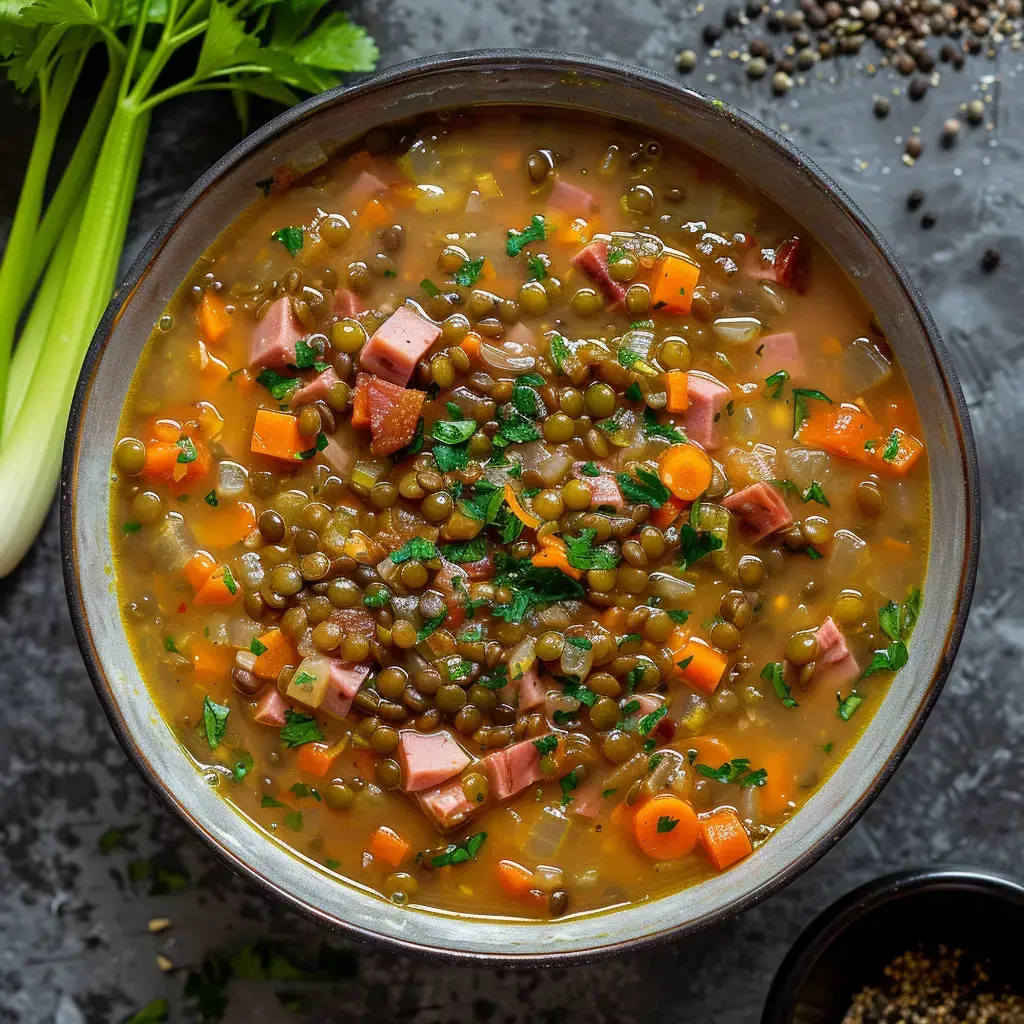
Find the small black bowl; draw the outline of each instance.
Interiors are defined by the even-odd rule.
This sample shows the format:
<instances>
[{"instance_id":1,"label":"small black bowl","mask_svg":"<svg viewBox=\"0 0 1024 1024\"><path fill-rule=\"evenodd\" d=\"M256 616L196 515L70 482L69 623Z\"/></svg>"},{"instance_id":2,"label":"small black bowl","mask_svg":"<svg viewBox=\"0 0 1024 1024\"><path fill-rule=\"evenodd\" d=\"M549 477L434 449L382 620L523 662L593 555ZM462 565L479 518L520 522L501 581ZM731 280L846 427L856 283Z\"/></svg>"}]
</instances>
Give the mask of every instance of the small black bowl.
<instances>
[{"instance_id":1,"label":"small black bowl","mask_svg":"<svg viewBox=\"0 0 1024 1024\"><path fill-rule=\"evenodd\" d=\"M1024 974L1019 955L1024 937L1024 885L1006 876L965 868L948 867L905 871L883 876L856 889L824 911L802 933L780 967L771 986L762 1017L762 1024L840 1024L855 994L865 985L879 982L884 967L902 953L924 944L963 949L971 958L986 962L995 984L1020 984Z\"/></svg>"}]
</instances>

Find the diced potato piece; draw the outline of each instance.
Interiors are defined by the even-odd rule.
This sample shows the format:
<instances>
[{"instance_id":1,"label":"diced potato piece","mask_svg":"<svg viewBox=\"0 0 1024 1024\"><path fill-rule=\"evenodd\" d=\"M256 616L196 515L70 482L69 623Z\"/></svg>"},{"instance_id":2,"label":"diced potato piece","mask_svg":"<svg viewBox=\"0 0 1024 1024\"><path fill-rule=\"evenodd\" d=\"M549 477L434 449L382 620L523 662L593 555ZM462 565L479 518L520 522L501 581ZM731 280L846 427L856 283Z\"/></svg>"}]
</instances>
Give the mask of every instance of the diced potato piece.
<instances>
[{"instance_id":1,"label":"diced potato piece","mask_svg":"<svg viewBox=\"0 0 1024 1024\"><path fill-rule=\"evenodd\" d=\"M285 696L310 708L318 708L323 701L329 681L329 659L314 656L305 658L297 667L289 683Z\"/></svg>"}]
</instances>

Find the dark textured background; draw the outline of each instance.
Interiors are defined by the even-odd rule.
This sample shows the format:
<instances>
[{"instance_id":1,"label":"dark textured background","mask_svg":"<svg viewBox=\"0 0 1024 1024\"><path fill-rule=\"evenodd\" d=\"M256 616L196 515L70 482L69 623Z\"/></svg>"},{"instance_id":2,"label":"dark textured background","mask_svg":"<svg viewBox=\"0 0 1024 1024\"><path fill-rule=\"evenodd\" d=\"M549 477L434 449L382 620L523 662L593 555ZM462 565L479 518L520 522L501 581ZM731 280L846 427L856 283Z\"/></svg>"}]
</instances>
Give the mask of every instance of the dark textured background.
<instances>
[{"instance_id":1,"label":"dark textured background","mask_svg":"<svg viewBox=\"0 0 1024 1024\"><path fill-rule=\"evenodd\" d=\"M378 952L330 935L258 896L163 811L117 746L88 682L72 634L62 589L56 515L21 568L0 587L0 1022L118 1022L158 995L170 999L173 1020L193 1019L183 1000L184 975L214 949L229 953L256 939L268 939L306 963L324 941L348 953L349 978L326 984L272 986L255 980L232 983L228 1021L295 1021L272 992L300 991L315 1020L445 1022L670 1021L735 1024L755 1023L773 972L798 932L819 910L855 884L898 866L953 861L1014 870L1024 821L1024 704L1018 684L1024 625L1020 581L1024 542L1020 520L1024 425L1021 273L1024 230L1024 93L1017 89L1021 55L1007 48L996 61L975 57L961 73L946 70L921 104L892 92L907 83L885 68L872 76L868 57L821 65L785 99L772 99L768 81L749 83L738 63L722 59L698 68L688 82L739 104L785 132L843 186L895 246L920 285L952 352L971 409L981 462L985 526L977 595L957 667L912 753L873 808L837 849L775 899L712 932L662 948L590 967L521 974L445 967ZM418 55L483 46L555 47L618 58L672 74L675 51L696 41L718 0L707 11L657 0L365 0L352 13L374 32L387 65ZM239 137L228 103L209 96L169 104L154 119L129 237L128 254L135 253L187 186ZM4 85L0 90L0 238L15 201L33 125L32 111ZM967 99L982 94L984 75L1002 79L987 86L996 127L965 129L953 150L938 147L939 126ZM154 895L151 884L127 881L131 859L146 858L189 877L185 890ZM136 825L131 850L102 855L96 841L111 825ZM939 222L926 232L903 205L910 189L923 188ZM926 155L912 169L902 165L900 137L920 125ZM995 243L1004 255L995 274L980 272L981 253ZM875 94L892 96L893 114L882 123L870 115ZM170 930L151 937L146 923L157 915L173 919ZM179 969L164 976L154 961L164 953Z\"/></svg>"}]
</instances>

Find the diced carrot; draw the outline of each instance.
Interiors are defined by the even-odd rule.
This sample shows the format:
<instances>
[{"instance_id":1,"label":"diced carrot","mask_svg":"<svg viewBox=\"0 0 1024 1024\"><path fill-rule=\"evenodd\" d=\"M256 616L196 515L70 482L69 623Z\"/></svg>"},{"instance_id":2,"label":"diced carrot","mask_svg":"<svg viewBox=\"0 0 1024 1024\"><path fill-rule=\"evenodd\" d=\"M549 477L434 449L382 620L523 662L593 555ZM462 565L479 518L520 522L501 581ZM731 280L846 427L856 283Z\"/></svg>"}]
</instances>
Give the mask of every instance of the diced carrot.
<instances>
[{"instance_id":1,"label":"diced carrot","mask_svg":"<svg viewBox=\"0 0 1024 1024\"><path fill-rule=\"evenodd\" d=\"M196 594L194 600L195 605L215 604L220 605L233 603L237 598L238 586L227 566L219 566L211 575Z\"/></svg>"},{"instance_id":2,"label":"diced carrot","mask_svg":"<svg viewBox=\"0 0 1024 1024\"><path fill-rule=\"evenodd\" d=\"M228 378L231 373L229 366L221 359L207 352L207 357L202 369L202 376L208 387L209 392Z\"/></svg>"},{"instance_id":3,"label":"diced carrot","mask_svg":"<svg viewBox=\"0 0 1024 1024\"><path fill-rule=\"evenodd\" d=\"M888 555L902 561L906 560L910 554L912 549L910 544L906 542L900 541L888 535L883 538L881 543L883 548Z\"/></svg>"},{"instance_id":4,"label":"diced carrot","mask_svg":"<svg viewBox=\"0 0 1024 1024\"><path fill-rule=\"evenodd\" d=\"M895 456L890 459L883 459L884 443L878 446L875 453L879 464L901 476L906 474L917 462L925 450L922 442L899 427L895 427L892 433L896 438L898 447Z\"/></svg>"},{"instance_id":5,"label":"diced carrot","mask_svg":"<svg viewBox=\"0 0 1024 1024\"><path fill-rule=\"evenodd\" d=\"M498 881L504 891L511 896L528 896L535 887L533 872L519 863L509 859L502 859L497 865L496 870Z\"/></svg>"},{"instance_id":6,"label":"diced carrot","mask_svg":"<svg viewBox=\"0 0 1024 1024\"><path fill-rule=\"evenodd\" d=\"M269 630L257 638L259 643L264 649L262 653L257 656L252 671L254 675L261 679L270 680L276 680L281 670L288 664L297 665L298 661L296 653L290 642L282 631L275 627Z\"/></svg>"},{"instance_id":7,"label":"diced carrot","mask_svg":"<svg viewBox=\"0 0 1024 1024\"><path fill-rule=\"evenodd\" d=\"M628 805L625 800L621 800L613 809L609 816L609 821L618 826L623 826L632 827L633 821L633 808Z\"/></svg>"},{"instance_id":8,"label":"diced carrot","mask_svg":"<svg viewBox=\"0 0 1024 1024\"><path fill-rule=\"evenodd\" d=\"M254 507L245 501L231 504L220 504L211 514L195 520L192 525L195 538L199 544L215 549L228 548L245 540L257 528L257 519Z\"/></svg>"},{"instance_id":9,"label":"diced carrot","mask_svg":"<svg viewBox=\"0 0 1024 1024\"><path fill-rule=\"evenodd\" d=\"M335 749L324 743L306 743L298 748L297 766L300 771L323 778L330 770L336 756Z\"/></svg>"},{"instance_id":10,"label":"diced carrot","mask_svg":"<svg viewBox=\"0 0 1024 1024\"><path fill-rule=\"evenodd\" d=\"M690 637L676 662L677 670L684 680L693 687L708 695L712 694L720 683L728 662L728 655L718 651L699 638Z\"/></svg>"},{"instance_id":11,"label":"diced carrot","mask_svg":"<svg viewBox=\"0 0 1024 1024\"><path fill-rule=\"evenodd\" d=\"M581 217L577 217L560 226L554 233L555 240L563 244L575 247L584 243L602 228L596 217L588 220Z\"/></svg>"},{"instance_id":12,"label":"diced carrot","mask_svg":"<svg viewBox=\"0 0 1024 1024\"><path fill-rule=\"evenodd\" d=\"M210 455L202 438L188 437L179 433L170 441L161 440L151 441L146 444L146 455L141 475L147 479L163 481L180 489L205 475L210 467ZM166 432L164 428L160 427L162 433ZM175 428L180 429L175 422Z\"/></svg>"},{"instance_id":13,"label":"diced carrot","mask_svg":"<svg viewBox=\"0 0 1024 1024\"><path fill-rule=\"evenodd\" d=\"M659 794L642 805L633 818L633 833L637 843L648 856L660 860L678 859L690 853L695 847L698 837L698 821L696 813L689 803L677 796L670 794Z\"/></svg>"},{"instance_id":14,"label":"diced carrot","mask_svg":"<svg viewBox=\"0 0 1024 1024\"><path fill-rule=\"evenodd\" d=\"M193 554L182 570L187 581L194 591L199 591L207 581L217 566L217 562L209 552L200 549Z\"/></svg>"},{"instance_id":15,"label":"diced carrot","mask_svg":"<svg viewBox=\"0 0 1024 1024\"><path fill-rule=\"evenodd\" d=\"M369 429L371 424L370 409L369 380L367 375L360 374L356 387L352 394L351 412L351 425L356 429Z\"/></svg>"},{"instance_id":16,"label":"diced carrot","mask_svg":"<svg viewBox=\"0 0 1024 1024\"><path fill-rule=\"evenodd\" d=\"M841 344L837 338L833 336L828 336L822 339L822 351L827 355L841 355L843 350Z\"/></svg>"},{"instance_id":17,"label":"diced carrot","mask_svg":"<svg viewBox=\"0 0 1024 1024\"><path fill-rule=\"evenodd\" d=\"M766 753L759 759L759 766L766 770L767 778L763 785L758 788L758 797L761 814L765 819L777 819L786 811L794 798L796 783L796 770L791 752L783 748L778 748Z\"/></svg>"},{"instance_id":18,"label":"diced carrot","mask_svg":"<svg viewBox=\"0 0 1024 1024\"><path fill-rule=\"evenodd\" d=\"M397 868L409 852L410 846L408 842L400 837L394 830L386 826L380 826L371 836L368 849L373 858L385 863L392 867Z\"/></svg>"},{"instance_id":19,"label":"diced carrot","mask_svg":"<svg viewBox=\"0 0 1024 1024\"><path fill-rule=\"evenodd\" d=\"M226 305L222 299L210 290L206 290L203 294L199 310L199 317L200 325L206 341L215 344L223 340L231 326L232 320L226 309Z\"/></svg>"},{"instance_id":20,"label":"diced carrot","mask_svg":"<svg viewBox=\"0 0 1024 1024\"><path fill-rule=\"evenodd\" d=\"M718 870L723 870L752 853L752 844L735 810L726 806L711 813L702 815L698 824L701 842L709 859Z\"/></svg>"},{"instance_id":21,"label":"diced carrot","mask_svg":"<svg viewBox=\"0 0 1024 1024\"><path fill-rule=\"evenodd\" d=\"M672 524L684 510L686 504L674 495L670 495L669 499L657 509L652 510L649 521L656 527L663 530Z\"/></svg>"},{"instance_id":22,"label":"diced carrot","mask_svg":"<svg viewBox=\"0 0 1024 1024\"><path fill-rule=\"evenodd\" d=\"M469 357L473 364L479 364L481 339L479 335L469 332L465 337L459 346Z\"/></svg>"},{"instance_id":23,"label":"diced carrot","mask_svg":"<svg viewBox=\"0 0 1024 1024\"><path fill-rule=\"evenodd\" d=\"M256 414L251 441L251 451L255 453L294 462L300 454L313 446L315 442L299 432L298 417L286 413L264 409L259 409Z\"/></svg>"},{"instance_id":24,"label":"diced carrot","mask_svg":"<svg viewBox=\"0 0 1024 1024\"><path fill-rule=\"evenodd\" d=\"M812 402L806 418L797 433L798 439L809 446L820 448L830 453L902 475L909 471L924 452L924 446L917 438L896 426L891 433L858 408L850 405L828 405L818 402ZM884 458L889 441L894 435L898 446L895 455L888 459Z\"/></svg>"},{"instance_id":25,"label":"diced carrot","mask_svg":"<svg viewBox=\"0 0 1024 1024\"><path fill-rule=\"evenodd\" d=\"M141 476L151 479L163 479L170 480L174 468L181 450L174 442L152 441L146 444L146 451L144 464Z\"/></svg>"},{"instance_id":26,"label":"diced carrot","mask_svg":"<svg viewBox=\"0 0 1024 1024\"><path fill-rule=\"evenodd\" d=\"M567 575L577 580L583 577L583 571L570 565L567 555L566 545L561 539L553 535L547 535L541 541L540 549L531 559L533 565L538 567L547 566L557 568Z\"/></svg>"},{"instance_id":27,"label":"diced carrot","mask_svg":"<svg viewBox=\"0 0 1024 1024\"><path fill-rule=\"evenodd\" d=\"M215 645L206 641L194 643L192 649L192 657L195 678L207 682L222 681L227 680L230 674L233 662L232 654L224 645Z\"/></svg>"},{"instance_id":28,"label":"diced carrot","mask_svg":"<svg viewBox=\"0 0 1024 1024\"><path fill-rule=\"evenodd\" d=\"M357 217L357 223L359 227L370 231L387 226L391 223L391 215L384 204L379 199L373 198L368 201Z\"/></svg>"},{"instance_id":29,"label":"diced carrot","mask_svg":"<svg viewBox=\"0 0 1024 1024\"><path fill-rule=\"evenodd\" d=\"M682 370L669 370L664 374L667 399L665 408L668 413L683 413L688 409L689 401L688 395L687 376L686 372Z\"/></svg>"},{"instance_id":30,"label":"diced carrot","mask_svg":"<svg viewBox=\"0 0 1024 1024\"><path fill-rule=\"evenodd\" d=\"M535 529L541 525L541 519L526 510L520 502L519 498L511 483L506 482L504 490L505 501L516 517L527 526Z\"/></svg>"},{"instance_id":31,"label":"diced carrot","mask_svg":"<svg viewBox=\"0 0 1024 1024\"><path fill-rule=\"evenodd\" d=\"M693 292L699 279L700 269L698 265L683 255L670 253L665 255L661 264L655 271L652 293L652 307L669 313L688 314L691 307Z\"/></svg>"},{"instance_id":32,"label":"diced carrot","mask_svg":"<svg viewBox=\"0 0 1024 1024\"><path fill-rule=\"evenodd\" d=\"M686 748L697 751L694 762L715 767L729 762L732 758L731 750L728 744L722 739L714 735L706 734L693 737L685 741Z\"/></svg>"},{"instance_id":33,"label":"diced carrot","mask_svg":"<svg viewBox=\"0 0 1024 1024\"><path fill-rule=\"evenodd\" d=\"M704 493L710 485L713 474L713 466L710 458L702 449L690 444L677 444L669 447L662 454L659 460L659 475L661 480L675 496L683 501L690 502L694 501Z\"/></svg>"},{"instance_id":34,"label":"diced carrot","mask_svg":"<svg viewBox=\"0 0 1024 1024\"><path fill-rule=\"evenodd\" d=\"M165 416L152 419L148 425L148 432L152 440L159 441L176 442L181 435L181 424L176 420Z\"/></svg>"}]
</instances>

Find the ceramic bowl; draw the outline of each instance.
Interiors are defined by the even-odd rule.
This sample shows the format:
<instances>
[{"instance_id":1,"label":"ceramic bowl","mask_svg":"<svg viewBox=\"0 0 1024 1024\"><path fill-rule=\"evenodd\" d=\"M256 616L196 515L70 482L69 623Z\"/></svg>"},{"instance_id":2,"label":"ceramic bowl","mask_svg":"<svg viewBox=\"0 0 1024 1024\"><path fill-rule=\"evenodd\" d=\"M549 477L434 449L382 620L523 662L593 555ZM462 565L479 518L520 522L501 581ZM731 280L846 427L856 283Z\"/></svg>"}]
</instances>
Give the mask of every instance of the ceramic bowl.
<instances>
[{"instance_id":1,"label":"ceramic bowl","mask_svg":"<svg viewBox=\"0 0 1024 1024\"><path fill-rule=\"evenodd\" d=\"M615 63L557 53L510 50L459 54L402 64L356 85L314 98L285 113L238 145L191 188L135 261L96 333L84 365L72 410L63 468L61 500L65 576L77 637L97 691L123 747L169 807L225 859L267 892L331 925L403 949L512 965L579 961L695 931L753 904L780 889L836 843L864 811L902 759L942 688L964 628L975 574L978 542L977 468L967 411L948 355L921 298L889 248L839 188L786 140L740 111L653 73ZM243 818L207 786L163 720L140 676L122 628L116 591L111 587L110 463L120 412L144 344L159 316L200 253L253 201L253 185L283 164L301 162L318 144L328 150L378 124L444 108L501 103L586 111L643 125L710 156L742 176L756 168L756 185L836 257L878 318L909 377L930 455L933 515L924 602L908 663L852 752L803 807L756 855L718 877L672 895L599 914L542 923L514 922L399 908L355 884L341 884Z\"/></svg>"}]
</instances>

